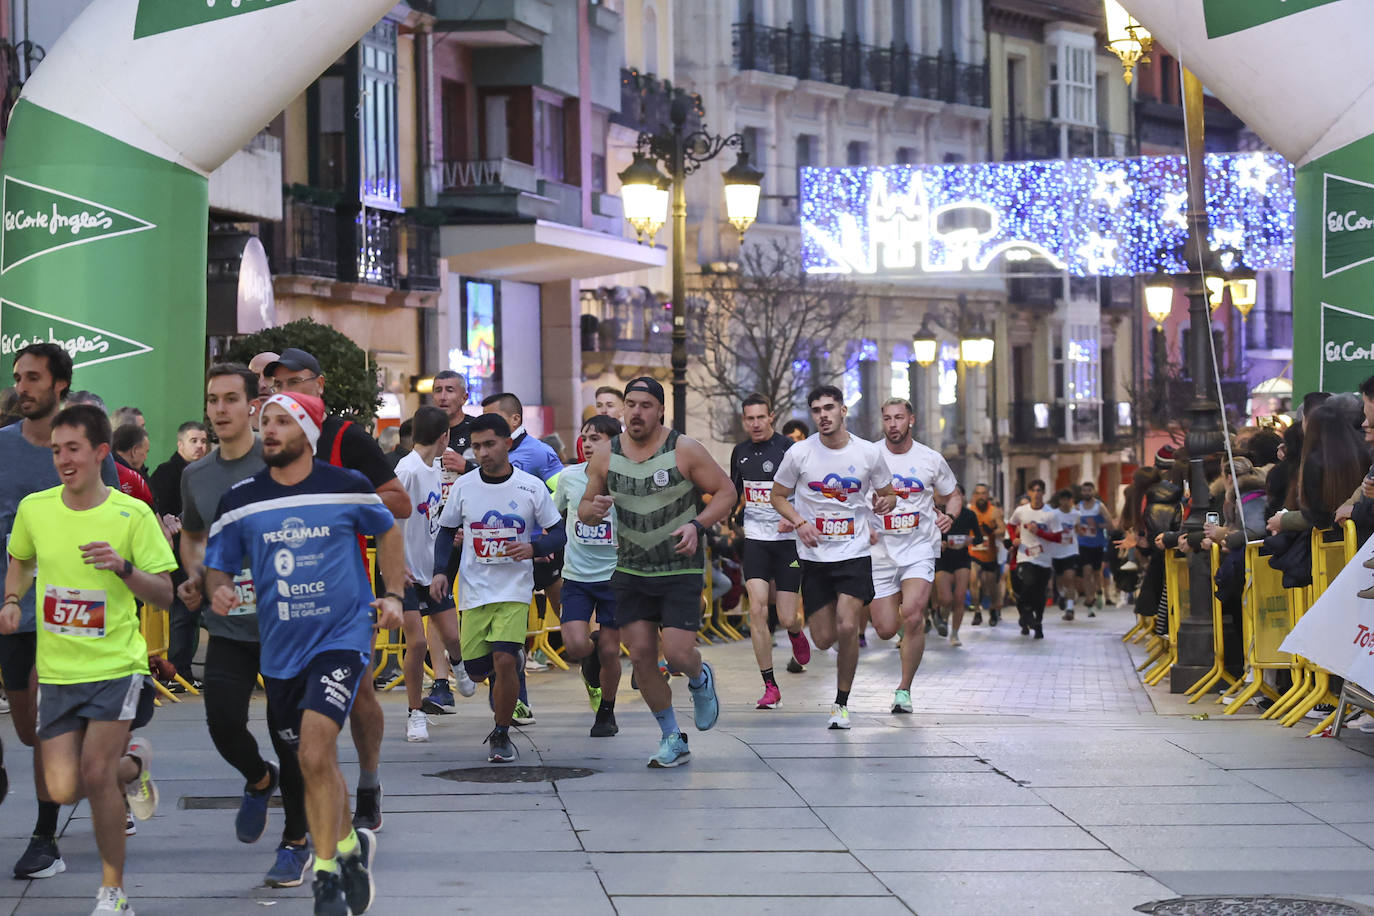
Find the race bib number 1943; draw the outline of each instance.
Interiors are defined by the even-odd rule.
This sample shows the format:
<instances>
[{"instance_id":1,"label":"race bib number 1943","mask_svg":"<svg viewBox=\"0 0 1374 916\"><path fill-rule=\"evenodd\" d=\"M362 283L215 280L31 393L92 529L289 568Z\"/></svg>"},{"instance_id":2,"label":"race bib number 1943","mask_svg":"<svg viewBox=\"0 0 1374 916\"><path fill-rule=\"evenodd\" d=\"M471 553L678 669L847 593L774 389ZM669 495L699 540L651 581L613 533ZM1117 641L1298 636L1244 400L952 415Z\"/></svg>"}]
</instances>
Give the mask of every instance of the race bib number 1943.
<instances>
[{"instance_id":1,"label":"race bib number 1943","mask_svg":"<svg viewBox=\"0 0 1374 916\"><path fill-rule=\"evenodd\" d=\"M62 588L47 585L43 601L43 624L47 631L62 635L96 638L105 636L106 618L106 592L101 589L80 589Z\"/></svg>"}]
</instances>

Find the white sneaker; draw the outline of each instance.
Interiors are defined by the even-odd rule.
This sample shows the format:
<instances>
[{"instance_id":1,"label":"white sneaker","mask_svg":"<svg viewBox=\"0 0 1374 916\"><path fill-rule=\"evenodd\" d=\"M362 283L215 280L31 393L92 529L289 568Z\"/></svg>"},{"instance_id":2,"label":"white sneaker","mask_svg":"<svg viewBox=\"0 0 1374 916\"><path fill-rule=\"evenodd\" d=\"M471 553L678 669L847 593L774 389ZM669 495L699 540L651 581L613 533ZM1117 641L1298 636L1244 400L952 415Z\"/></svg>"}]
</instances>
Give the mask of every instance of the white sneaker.
<instances>
[{"instance_id":1,"label":"white sneaker","mask_svg":"<svg viewBox=\"0 0 1374 916\"><path fill-rule=\"evenodd\" d=\"M96 896L96 905L90 916L100 916L113 913L123 916L136 916L122 888L115 888L102 886Z\"/></svg>"},{"instance_id":2,"label":"white sneaker","mask_svg":"<svg viewBox=\"0 0 1374 916\"><path fill-rule=\"evenodd\" d=\"M138 820L148 820L155 815L159 800L158 789L150 773L150 767L153 757L153 749L146 739L139 736L131 736L127 746L126 754L138 758L141 763L140 772L135 779L124 786L124 792L129 810Z\"/></svg>"},{"instance_id":3,"label":"white sneaker","mask_svg":"<svg viewBox=\"0 0 1374 916\"><path fill-rule=\"evenodd\" d=\"M457 689L460 695L466 698L471 697L476 693L477 685L471 680L464 666L460 660L453 668Z\"/></svg>"},{"instance_id":4,"label":"white sneaker","mask_svg":"<svg viewBox=\"0 0 1374 916\"><path fill-rule=\"evenodd\" d=\"M524 668L526 672L540 672L548 670L549 666L540 660L541 652L537 651L528 655L524 663Z\"/></svg>"},{"instance_id":5,"label":"white sneaker","mask_svg":"<svg viewBox=\"0 0 1374 916\"><path fill-rule=\"evenodd\" d=\"M415 709L408 712L407 721L406 738L408 742L429 742L428 723L428 718L422 710Z\"/></svg>"},{"instance_id":6,"label":"white sneaker","mask_svg":"<svg viewBox=\"0 0 1374 916\"><path fill-rule=\"evenodd\" d=\"M828 722L828 729L842 729L846 730L850 729L850 725L849 714L846 706L832 705L831 710L831 715Z\"/></svg>"},{"instance_id":7,"label":"white sneaker","mask_svg":"<svg viewBox=\"0 0 1374 916\"><path fill-rule=\"evenodd\" d=\"M0 690L0 715L10 713L10 702L6 693Z\"/></svg>"}]
</instances>

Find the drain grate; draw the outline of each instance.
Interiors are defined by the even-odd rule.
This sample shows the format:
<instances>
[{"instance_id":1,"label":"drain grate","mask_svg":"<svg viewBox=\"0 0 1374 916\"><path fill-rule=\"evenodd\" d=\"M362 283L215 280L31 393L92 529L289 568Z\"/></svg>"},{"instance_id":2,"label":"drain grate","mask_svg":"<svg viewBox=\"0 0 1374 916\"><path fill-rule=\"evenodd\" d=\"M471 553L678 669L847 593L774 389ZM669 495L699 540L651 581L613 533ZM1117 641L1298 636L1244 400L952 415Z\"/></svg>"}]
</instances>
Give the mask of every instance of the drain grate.
<instances>
[{"instance_id":1,"label":"drain grate","mask_svg":"<svg viewBox=\"0 0 1374 916\"><path fill-rule=\"evenodd\" d=\"M583 778L599 772L590 768L551 766L489 766L445 770L424 775L459 782L492 783L528 783Z\"/></svg>"},{"instance_id":2,"label":"drain grate","mask_svg":"<svg viewBox=\"0 0 1374 916\"><path fill-rule=\"evenodd\" d=\"M1302 897L1258 896L1193 896L1153 902L1136 907L1136 911L1157 916L1374 916L1374 910L1364 906L1337 900Z\"/></svg>"},{"instance_id":3,"label":"drain grate","mask_svg":"<svg viewBox=\"0 0 1374 916\"><path fill-rule=\"evenodd\" d=\"M243 796L181 796L178 802L178 808L182 810L229 810L239 808ZM269 807L281 809L281 802L280 797L274 795L269 801Z\"/></svg>"}]
</instances>

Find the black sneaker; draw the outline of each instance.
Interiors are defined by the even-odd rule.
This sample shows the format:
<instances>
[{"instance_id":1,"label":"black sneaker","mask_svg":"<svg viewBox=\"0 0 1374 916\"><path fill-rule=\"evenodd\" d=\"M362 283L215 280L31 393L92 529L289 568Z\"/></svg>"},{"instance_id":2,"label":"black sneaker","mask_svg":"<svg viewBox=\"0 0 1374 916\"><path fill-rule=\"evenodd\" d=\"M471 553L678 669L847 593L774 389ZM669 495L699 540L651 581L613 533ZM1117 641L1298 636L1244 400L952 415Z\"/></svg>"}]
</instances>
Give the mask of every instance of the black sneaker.
<instances>
[{"instance_id":1,"label":"black sneaker","mask_svg":"<svg viewBox=\"0 0 1374 916\"><path fill-rule=\"evenodd\" d=\"M1021 635L1030 635L1030 628L1023 624L1020 629Z\"/></svg>"},{"instance_id":2,"label":"black sneaker","mask_svg":"<svg viewBox=\"0 0 1374 916\"><path fill-rule=\"evenodd\" d=\"M505 763L514 761L518 754L510 739L509 732L494 728L485 740L489 747L488 761L492 763Z\"/></svg>"},{"instance_id":3,"label":"black sneaker","mask_svg":"<svg viewBox=\"0 0 1374 916\"><path fill-rule=\"evenodd\" d=\"M944 637L948 637L948 625L945 616L937 613L935 626L939 636Z\"/></svg>"},{"instance_id":4,"label":"black sneaker","mask_svg":"<svg viewBox=\"0 0 1374 916\"><path fill-rule=\"evenodd\" d=\"M1001 618L1001 613L997 610L991 610L989 613L989 627L995 627L999 625Z\"/></svg>"},{"instance_id":5,"label":"black sneaker","mask_svg":"<svg viewBox=\"0 0 1374 916\"><path fill-rule=\"evenodd\" d=\"M983 617L980 610L976 610L973 615L972 626L978 626L982 625Z\"/></svg>"},{"instance_id":6,"label":"black sneaker","mask_svg":"<svg viewBox=\"0 0 1374 916\"><path fill-rule=\"evenodd\" d=\"M370 830L354 828L358 841L358 848L352 855L339 858L340 876L345 899L351 914L363 914L371 907L375 893L375 888L370 871L376 851L376 838Z\"/></svg>"},{"instance_id":7,"label":"black sneaker","mask_svg":"<svg viewBox=\"0 0 1374 916\"><path fill-rule=\"evenodd\" d=\"M1036 626L1034 630L1034 639L1044 639L1044 634L1043 630L1041 626Z\"/></svg>"},{"instance_id":8,"label":"black sneaker","mask_svg":"<svg viewBox=\"0 0 1374 916\"><path fill-rule=\"evenodd\" d=\"M3 762L3 745L0 745L0 803L3 803L8 791L9 781L7 771Z\"/></svg>"},{"instance_id":9,"label":"black sneaker","mask_svg":"<svg viewBox=\"0 0 1374 916\"><path fill-rule=\"evenodd\" d=\"M381 829L383 820L381 806L383 794L381 785L374 788L366 789L359 787L356 792L355 810L352 821L355 830L367 829L375 833Z\"/></svg>"},{"instance_id":10,"label":"black sneaker","mask_svg":"<svg viewBox=\"0 0 1374 916\"><path fill-rule=\"evenodd\" d=\"M596 714L595 721L590 731L590 737L610 737L618 734L618 726L616 722L613 709L607 709L603 706Z\"/></svg>"},{"instance_id":11,"label":"black sneaker","mask_svg":"<svg viewBox=\"0 0 1374 916\"><path fill-rule=\"evenodd\" d=\"M788 662L785 669L790 673L796 674L804 672L804 667L793 656Z\"/></svg>"},{"instance_id":12,"label":"black sneaker","mask_svg":"<svg viewBox=\"0 0 1374 916\"><path fill-rule=\"evenodd\" d=\"M22 880L52 877L65 871L67 867L61 857L53 836L33 835L26 849L14 866L14 878Z\"/></svg>"},{"instance_id":13,"label":"black sneaker","mask_svg":"<svg viewBox=\"0 0 1374 916\"><path fill-rule=\"evenodd\" d=\"M314 916L350 916L349 905L345 899L341 873L317 871L313 882L314 900Z\"/></svg>"}]
</instances>

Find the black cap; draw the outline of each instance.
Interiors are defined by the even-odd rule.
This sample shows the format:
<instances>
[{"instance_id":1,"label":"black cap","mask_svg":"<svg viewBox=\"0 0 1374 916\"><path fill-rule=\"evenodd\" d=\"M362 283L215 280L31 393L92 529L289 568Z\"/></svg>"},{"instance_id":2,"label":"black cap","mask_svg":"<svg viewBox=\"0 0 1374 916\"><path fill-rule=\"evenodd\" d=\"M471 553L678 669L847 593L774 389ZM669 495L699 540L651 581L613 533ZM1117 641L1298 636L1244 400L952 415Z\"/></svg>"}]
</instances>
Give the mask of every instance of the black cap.
<instances>
[{"instance_id":1,"label":"black cap","mask_svg":"<svg viewBox=\"0 0 1374 916\"><path fill-rule=\"evenodd\" d=\"M290 371L309 371L318 376L323 374L318 362L313 355L301 349L295 348L288 348L279 355L278 359L266 366L262 373L269 377L273 376L278 368L286 368Z\"/></svg>"},{"instance_id":2,"label":"black cap","mask_svg":"<svg viewBox=\"0 0 1374 916\"><path fill-rule=\"evenodd\" d=\"M647 393L658 400L662 404L666 404L664 388L658 381L650 377L644 376L635 379L628 383L625 389L625 395L637 391Z\"/></svg>"}]
</instances>

